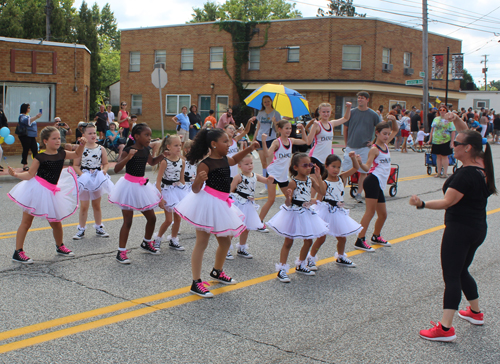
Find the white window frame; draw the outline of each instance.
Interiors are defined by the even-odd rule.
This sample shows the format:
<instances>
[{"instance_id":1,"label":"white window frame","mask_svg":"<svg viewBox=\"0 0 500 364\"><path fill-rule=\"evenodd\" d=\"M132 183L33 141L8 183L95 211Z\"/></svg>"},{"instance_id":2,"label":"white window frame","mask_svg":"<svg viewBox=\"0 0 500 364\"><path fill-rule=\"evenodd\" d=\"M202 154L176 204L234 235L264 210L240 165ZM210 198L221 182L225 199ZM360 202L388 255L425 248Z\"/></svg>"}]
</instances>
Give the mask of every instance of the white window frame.
<instances>
[{"instance_id":1,"label":"white window frame","mask_svg":"<svg viewBox=\"0 0 500 364\"><path fill-rule=\"evenodd\" d=\"M411 68L411 63L412 53L410 52L404 52L404 56L403 63L405 68Z\"/></svg>"},{"instance_id":2,"label":"white window frame","mask_svg":"<svg viewBox=\"0 0 500 364\"><path fill-rule=\"evenodd\" d=\"M486 99L473 99L473 101L474 109L478 109L479 111L483 106L485 109L489 109L490 108L489 103L490 105L490 100ZM484 103L484 106L483 104L479 105L479 103Z\"/></svg>"},{"instance_id":3,"label":"white window frame","mask_svg":"<svg viewBox=\"0 0 500 364\"><path fill-rule=\"evenodd\" d=\"M251 70L260 70L260 48L250 48L249 50L249 54L248 69ZM252 61L252 55L254 58L258 58L257 62L256 60L254 60Z\"/></svg>"},{"instance_id":4,"label":"white window frame","mask_svg":"<svg viewBox=\"0 0 500 364\"><path fill-rule=\"evenodd\" d=\"M361 68L362 49L362 45L343 45L342 52L342 69L351 70L360 70ZM347 49L355 49L352 47L357 47L359 50L359 59L345 59L344 56L348 54L356 54L356 52L346 52ZM349 67L347 63L351 64L355 63L355 62L359 64L359 67Z\"/></svg>"},{"instance_id":5,"label":"white window frame","mask_svg":"<svg viewBox=\"0 0 500 364\"><path fill-rule=\"evenodd\" d=\"M189 108L191 104L191 95L189 94L167 94L165 100L165 115L178 115L181 111L182 106L186 106L189 111ZM168 110L168 100L170 96L171 98L176 97L176 109L175 113ZM185 105L180 105L180 97L189 97L189 102Z\"/></svg>"},{"instance_id":6,"label":"white window frame","mask_svg":"<svg viewBox=\"0 0 500 364\"><path fill-rule=\"evenodd\" d=\"M2 89L2 103L4 112L9 122L18 120L21 101L9 100L8 91L8 87L19 87L26 88L26 92L22 91L23 97L22 102L30 103L31 111L30 116L38 114L40 108L43 110L41 118L37 120L37 123L41 123L52 122L56 115L55 101L56 99L56 84L50 83L27 83L3 82L0 86ZM31 97L30 88L37 88L44 89L48 87L49 89L49 105L42 104L37 100ZM10 105L10 101L12 101L12 105Z\"/></svg>"},{"instance_id":7,"label":"white window frame","mask_svg":"<svg viewBox=\"0 0 500 364\"><path fill-rule=\"evenodd\" d=\"M155 62L153 63L161 63L165 65L166 67L166 50L155 50Z\"/></svg>"},{"instance_id":8,"label":"white window frame","mask_svg":"<svg viewBox=\"0 0 500 364\"><path fill-rule=\"evenodd\" d=\"M216 118L217 122L223 114L226 112L227 108L231 108L229 106L229 96L227 95L216 95L216 111L215 109ZM227 100L227 102L225 107L223 110L219 110L219 99L226 98Z\"/></svg>"},{"instance_id":9,"label":"white window frame","mask_svg":"<svg viewBox=\"0 0 500 364\"><path fill-rule=\"evenodd\" d=\"M194 68L194 49L192 48L182 48L181 51L181 70L193 70Z\"/></svg>"},{"instance_id":10,"label":"white window frame","mask_svg":"<svg viewBox=\"0 0 500 364\"><path fill-rule=\"evenodd\" d=\"M382 63L385 64L391 64L391 49L389 48L383 48L382 59Z\"/></svg>"},{"instance_id":11,"label":"white window frame","mask_svg":"<svg viewBox=\"0 0 500 364\"><path fill-rule=\"evenodd\" d=\"M406 110L406 101L402 100L389 100L389 111L392 110L392 106L397 104L401 105L401 110Z\"/></svg>"},{"instance_id":12,"label":"white window frame","mask_svg":"<svg viewBox=\"0 0 500 364\"><path fill-rule=\"evenodd\" d=\"M131 114L142 115L142 94L134 94L132 95L131 96L131 105L130 110Z\"/></svg>"},{"instance_id":13,"label":"white window frame","mask_svg":"<svg viewBox=\"0 0 500 364\"><path fill-rule=\"evenodd\" d=\"M300 46L288 46L287 53L287 62L290 63L299 63L300 61ZM296 55L297 59L294 59L293 55Z\"/></svg>"},{"instance_id":14,"label":"white window frame","mask_svg":"<svg viewBox=\"0 0 500 364\"><path fill-rule=\"evenodd\" d=\"M214 70L218 70L223 69L223 67L224 47L210 47L210 69Z\"/></svg>"},{"instance_id":15,"label":"white window frame","mask_svg":"<svg viewBox=\"0 0 500 364\"><path fill-rule=\"evenodd\" d=\"M129 72L140 72L140 52L134 51L135 52L130 52L129 65ZM136 57L137 55L137 59L133 59L135 55Z\"/></svg>"}]
</instances>

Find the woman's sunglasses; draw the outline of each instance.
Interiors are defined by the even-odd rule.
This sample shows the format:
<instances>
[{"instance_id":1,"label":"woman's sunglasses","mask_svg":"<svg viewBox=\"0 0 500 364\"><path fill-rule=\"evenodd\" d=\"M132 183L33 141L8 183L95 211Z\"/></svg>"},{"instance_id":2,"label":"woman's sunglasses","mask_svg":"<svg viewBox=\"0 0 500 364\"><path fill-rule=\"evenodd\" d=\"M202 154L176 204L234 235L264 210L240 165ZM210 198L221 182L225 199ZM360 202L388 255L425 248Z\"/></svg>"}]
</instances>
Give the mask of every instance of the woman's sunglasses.
<instances>
[{"instance_id":1,"label":"woman's sunglasses","mask_svg":"<svg viewBox=\"0 0 500 364\"><path fill-rule=\"evenodd\" d=\"M302 166L300 167L307 168L313 168L314 166L314 164L312 163L305 163L299 166Z\"/></svg>"},{"instance_id":2,"label":"woman's sunglasses","mask_svg":"<svg viewBox=\"0 0 500 364\"><path fill-rule=\"evenodd\" d=\"M465 143L454 141L454 145L456 146L460 146L460 145L464 146L468 144L469 143Z\"/></svg>"}]
</instances>

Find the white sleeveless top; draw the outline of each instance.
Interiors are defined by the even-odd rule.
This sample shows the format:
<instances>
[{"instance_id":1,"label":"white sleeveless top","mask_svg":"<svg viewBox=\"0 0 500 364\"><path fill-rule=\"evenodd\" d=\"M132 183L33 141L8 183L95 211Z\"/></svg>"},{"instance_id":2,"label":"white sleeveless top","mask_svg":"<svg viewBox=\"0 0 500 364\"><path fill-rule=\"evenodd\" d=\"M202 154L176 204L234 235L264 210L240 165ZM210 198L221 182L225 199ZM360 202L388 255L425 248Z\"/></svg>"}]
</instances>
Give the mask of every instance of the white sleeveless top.
<instances>
[{"instance_id":1,"label":"white sleeveless top","mask_svg":"<svg viewBox=\"0 0 500 364\"><path fill-rule=\"evenodd\" d=\"M232 145L228 148L227 157L231 157L239 152L239 150L237 142L233 139L232 141ZM234 178L238 173L238 166L236 163L234 166L230 166L230 168L231 178Z\"/></svg>"},{"instance_id":2,"label":"white sleeveless top","mask_svg":"<svg viewBox=\"0 0 500 364\"><path fill-rule=\"evenodd\" d=\"M257 182L257 178L255 174L256 173L252 173L252 177L248 177L242 174L241 175L242 180L237 186L235 191L240 192L249 196L250 197L254 197L255 193L255 187Z\"/></svg>"},{"instance_id":3,"label":"white sleeveless top","mask_svg":"<svg viewBox=\"0 0 500 364\"><path fill-rule=\"evenodd\" d=\"M280 138L278 138L279 145L278 149L274 152L274 156L273 160L269 165L267 169L268 174L274 177L277 182L283 183L288 181L288 175L290 162L292 155L292 141L289 137L288 140L289 146L287 147L284 146Z\"/></svg>"},{"instance_id":4,"label":"white sleeveless top","mask_svg":"<svg viewBox=\"0 0 500 364\"><path fill-rule=\"evenodd\" d=\"M314 145L309 154L309 156L315 158L323 164L325 163L327 157L331 154L333 154L333 150L332 146L333 140L334 130L333 126L329 123L330 130L326 130L321 122L318 122L320 130L321 131L315 135L314 140Z\"/></svg>"},{"instance_id":5,"label":"white sleeveless top","mask_svg":"<svg viewBox=\"0 0 500 364\"><path fill-rule=\"evenodd\" d=\"M324 198L326 200L341 202L344 202L344 184L341 178L339 176L339 181L335 182L324 180L326 184L326 192Z\"/></svg>"},{"instance_id":6,"label":"white sleeveless top","mask_svg":"<svg viewBox=\"0 0 500 364\"><path fill-rule=\"evenodd\" d=\"M378 146L375 144L372 148L379 148L379 155L374 159L373 164L368 173L375 175L378 178L381 190L384 190L387 184L387 181L390 174L391 166L391 159L388 146L385 145L386 150L384 151Z\"/></svg>"},{"instance_id":7,"label":"white sleeveless top","mask_svg":"<svg viewBox=\"0 0 500 364\"><path fill-rule=\"evenodd\" d=\"M166 158L165 159L167 166L162 177L162 179L173 182L177 182L180 181L180 175L184 161L180 158L176 161L172 161Z\"/></svg>"},{"instance_id":8,"label":"white sleeveless top","mask_svg":"<svg viewBox=\"0 0 500 364\"><path fill-rule=\"evenodd\" d=\"M295 183L296 183L296 187L293 192L292 196L292 200L304 202L309 202L311 199L311 193L312 183L309 177L309 175L306 180L307 181L303 181L292 178Z\"/></svg>"},{"instance_id":9,"label":"white sleeveless top","mask_svg":"<svg viewBox=\"0 0 500 364\"><path fill-rule=\"evenodd\" d=\"M186 181L186 183L190 183L194 182L194 179L196 176L197 169L197 165L196 164L194 165L190 163L187 161L185 161L185 169L184 174Z\"/></svg>"},{"instance_id":10,"label":"white sleeveless top","mask_svg":"<svg viewBox=\"0 0 500 364\"><path fill-rule=\"evenodd\" d=\"M84 148L81 159L81 168L84 169L98 169L101 167L102 161L102 152L101 147L99 144L98 146L92 149L86 148Z\"/></svg>"}]
</instances>

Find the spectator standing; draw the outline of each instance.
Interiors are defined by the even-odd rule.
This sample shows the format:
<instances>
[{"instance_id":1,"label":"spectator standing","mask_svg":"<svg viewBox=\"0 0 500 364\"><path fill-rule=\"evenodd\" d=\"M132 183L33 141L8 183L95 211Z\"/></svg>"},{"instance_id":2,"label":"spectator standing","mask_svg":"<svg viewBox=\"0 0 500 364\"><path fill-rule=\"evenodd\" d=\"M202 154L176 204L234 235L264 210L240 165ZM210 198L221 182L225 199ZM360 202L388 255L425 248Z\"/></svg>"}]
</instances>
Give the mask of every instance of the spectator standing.
<instances>
[{"instance_id":1,"label":"spectator standing","mask_svg":"<svg viewBox=\"0 0 500 364\"><path fill-rule=\"evenodd\" d=\"M195 105L191 105L190 109L190 113L188 115L189 120L190 124L189 129L189 139L193 140L196 135L201 127L202 125L201 115L198 112L197 106ZM198 124L198 126L195 125Z\"/></svg>"},{"instance_id":2,"label":"spectator standing","mask_svg":"<svg viewBox=\"0 0 500 364\"><path fill-rule=\"evenodd\" d=\"M97 131L99 135L99 139L104 139L108 126L108 115L106 111L105 110L105 105L103 104L101 105L100 106L100 110L96 114L94 119L96 122L96 131Z\"/></svg>"},{"instance_id":3,"label":"spectator standing","mask_svg":"<svg viewBox=\"0 0 500 364\"><path fill-rule=\"evenodd\" d=\"M4 105L0 104L0 129L4 127L8 127L8 122L2 107ZM1 146L0 144L0 163L3 157L3 150ZM3 172L4 168L0 164L0 172Z\"/></svg>"},{"instance_id":4,"label":"spectator standing","mask_svg":"<svg viewBox=\"0 0 500 364\"><path fill-rule=\"evenodd\" d=\"M122 101L120 106L121 108L117 116L119 124L119 128L122 128L122 135L125 139L129 136L130 128L130 123L129 125L130 117L129 112L126 110L127 106L126 102Z\"/></svg>"},{"instance_id":5,"label":"spectator standing","mask_svg":"<svg viewBox=\"0 0 500 364\"><path fill-rule=\"evenodd\" d=\"M106 106L108 119L107 120L107 129L109 129L109 126L114 122L115 116L113 112L112 111L112 105L109 104Z\"/></svg>"},{"instance_id":6,"label":"spectator standing","mask_svg":"<svg viewBox=\"0 0 500 364\"><path fill-rule=\"evenodd\" d=\"M23 148L22 157L23 171L28 171L30 167L27 167L27 160L28 152L31 150L34 159L38 153L38 146L36 141L37 133L37 125L36 120L40 118L42 114L38 113L34 118L29 116L30 109L30 105L26 103L23 103L20 108L20 112L19 121L20 126L24 127L26 131L24 133L18 134L18 136Z\"/></svg>"},{"instance_id":7,"label":"spectator standing","mask_svg":"<svg viewBox=\"0 0 500 364\"><path fill-rule=\"evenodd\" d=\"M208 122L210 122L212 126L216 125L217 123L217 121L214 116L214 110L210 110L209 112L209 116L206 117L204 121L204 125Z\"/></svg>"},{"instance_id":8,"label":"spectator standing","mask_svg":"<svg viewBox=\"0 0 500 364\"><path fill-rule=\"evenodd\" d=\"M496 144L500 144L500 114L496 114L494 119L493 122L494 129L493 134L493 142Z\"/></svg>"},{"instance_id":9,"label":"spectator standing","mask_svg":"<svg viewBox=\"0 0 500 364\"><path fill-rule=\"evenodd\" d=\"M431 153L436 155L437 173L435 177L448 178L447 172L449 161L448 156L453 153L452 148L454 148L453 141L455 137L455 132L456 130L454 124L445 118L445 115L449 112L445 105L439 106L439 115L433 120L429 143L432 144L432 148ZM454 114L450 113L451 115L455 116ZM443 174L441 172L443 168Z\"/></svg>"},{"instance_id":10,"label":"spectator standing","mask_svg":"<svg viewBox=\"0 0 500 364\"><path fill-rule=\"evenodd\" d=\"M222 114L221 117L220 117L216 127L222 129L228 124L236 125L235 124L235 122L232 116L232 109L230 108L228 109L227 109L226 113Z\"/></svg>"},{"instance_id":11,"label":"spectator standing","mask_svg":"<svg viewBox=\"0 0 500 364\"><path fill-rule=\"evenodd\" d=\"M181 138L181 142L183 147L185 141L189 140L189 133L190 123L189 118L187 115L187 106L182 106L181 111L182 112L175 116L171 119L178 125L177 128L177 136L178 134Z\"/></svg>"},{"instance_id":12,"label":"spectator standing","mask_svg":"<svg viewBox=\"0 0 500 364\"><path fill-rule=\"evenodd\" d=\"M59 130L61 139L61 147L64 148L67 142L66 140L66 136L72 134L72 131L68 124L62 122L60 117L56 117L54 120L56 123L56 128Z\"/></svg>"},{"instance_id":13,"label":"spectator standing","mask_svg":"<svg viewBox=\"0 0 500 364\"><path fill-rule=\"evenodd\" d=\"M481 119L480 117L479 122L482 128L481 130L481 134L484 139L485 136L488 128L489 122L487 112L483 112L481 115Z\"/></svg>"},{"instance_id":14,"label":"spectator standing","mask_svg":"<svg viewBox=\"0 0 500 364\"><path fill-rule=\"evenodd\" d=\"M415 142L417 139L417 134L419 131L422 124L422 120L420 115L420 111L421 110L417 109L414 114L411 118L410 123L411 123L411 127L412 137Z\"/></svg>"}]
</instances>

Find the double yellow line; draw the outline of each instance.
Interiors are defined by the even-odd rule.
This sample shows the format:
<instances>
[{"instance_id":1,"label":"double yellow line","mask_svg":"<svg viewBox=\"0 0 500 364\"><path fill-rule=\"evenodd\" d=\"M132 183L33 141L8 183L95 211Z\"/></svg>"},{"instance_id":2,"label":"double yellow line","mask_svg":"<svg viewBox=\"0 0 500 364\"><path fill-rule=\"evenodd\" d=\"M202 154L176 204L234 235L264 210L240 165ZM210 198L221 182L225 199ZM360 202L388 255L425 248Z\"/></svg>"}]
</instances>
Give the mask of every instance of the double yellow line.
<instances>
[{"instance_id":1,"label":"double yellow line","mask_svg":"<svg viewBox=\"0 0 500 364\"><path fill-rule=\"evenodd\" d=\"M25 335L81 321L131 308L140 305L148 305L141 308L67 328L8 343L0 346L0 353L5 353L45 342L109 325L126 320L146 315L153 312L181 305L198 300L204 299L198 296L186 296L169 301L152 305L146 304L189 293L190 286L173 290L120 303L40 323L0 333L0 341L6 340ZM276 273L271 274L244 281L235 285L225 286L210 290L213 294L217 295L241 289L275 279ZM444 224L438 226L391 240L392 245L438 231L444 228ZM330 257L317 262L318 266L336 261L336 257ZM356 249L346 254L350 257L365 253ZM500 208L488 211L488 215L500 212ZM295 269L290 269L289 274L295 273ZM375 250L381 246L374 246Z\"/></svg>"}]
</instances>

